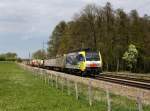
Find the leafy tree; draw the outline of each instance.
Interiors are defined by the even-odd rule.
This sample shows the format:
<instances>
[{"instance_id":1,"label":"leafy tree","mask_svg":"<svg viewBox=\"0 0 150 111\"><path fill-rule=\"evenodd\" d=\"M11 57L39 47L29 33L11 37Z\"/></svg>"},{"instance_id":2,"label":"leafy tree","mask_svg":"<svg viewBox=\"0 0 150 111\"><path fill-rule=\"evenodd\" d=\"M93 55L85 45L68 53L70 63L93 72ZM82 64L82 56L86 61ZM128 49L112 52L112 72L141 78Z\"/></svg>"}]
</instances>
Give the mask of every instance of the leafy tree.
<instances>
[{"instance_id":1,"label":"leafy tree","mask_svg":"<svg viewBox=\"0 0 150 111\"><path fill-rule=\"evenodd\" d=\"M66 27L66 23L63 21L62 21L55 27L54 32L53 30L51 37L50 35L50 39L48 43L49 47L48 46L48 51L50 56L56 56L58 52L60 44L61 38L63 35L64 31Z\"/></svg>"},{"instance_id":2,"label":"leafy tree","mask_svg":"<svg viewBox=\"0 0 150 111\"><path fill-rule=\"evenodd\" d=\"M8 52L9 53L1 54L0 55L0 61L15 61L17 58L17 54L16 53Z\"/></svg>"},{"instance_id":3,"label":"leafy tree","mask_svg":"<svg viewBox=\"0 0 150 111\"><path fill-rule=\"evenodd\" d=\"M128 49L124 54L122 58L123 59L127 62L129 68L132 69L133 68L133 64L134 65L137 63L138 51L135 46L136 45L130 44Z\"/></svg>"},{"instance_id":4,"label":"leafy tree","mask_svg":"<svg viewBox=\"0 0 150 111\"><path fill-rule=\"evenodd\" d=\"M0 61L5 61L6 59L5 55L1 54L0 57Z\"/></svg>"}]
</instances>

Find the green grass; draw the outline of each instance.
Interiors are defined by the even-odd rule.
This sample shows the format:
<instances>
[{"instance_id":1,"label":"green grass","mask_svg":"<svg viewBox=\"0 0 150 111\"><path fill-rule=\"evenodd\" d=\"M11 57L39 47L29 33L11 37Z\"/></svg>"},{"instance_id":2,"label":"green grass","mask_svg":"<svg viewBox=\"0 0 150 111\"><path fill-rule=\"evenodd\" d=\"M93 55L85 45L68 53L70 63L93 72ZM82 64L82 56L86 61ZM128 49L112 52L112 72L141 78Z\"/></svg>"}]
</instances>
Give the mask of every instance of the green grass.
<instances>
[{"instance_id":1,"label":"green grass","mask_svg":"<svg viewBox=\"0 0 150 111\"><path fill-rule=\"evenodd\" d=\"M99 98L101 99L98 101L94 101L94 105L90 107L88 103L87 92L88 88L82 84L79 85L79 92L80 90L79 100L77 101L75 97L74 89L74 83L70 82L70 86L72 86L71 91L71 95L69 96L67 95L67 91L65 88L63 93L61 90L61 82L57 83L59 84L59 89L54 88L56 87L51 87L50 85L46 84L38 77L33 76L31 72L21 69L17 64L13 63L4 62L0 62L0 111L106 111L107 109L107 105L105 92L97 89L93 90L93 94ZM112 105L112 111L137 111L137 107L134 100L133 102L125 97L124 97L113 95L111 93ZM148 106L144 106L144 111L149 111L150 107Z\"/></svg>"},{"instance_id":2,"label":"green grass","mask_svg":"<svg viewBox=\"0 0 150 111\"><path fill-rule=\"evenodd\" d=\"M0 65L0 111L104 111L105 109L105 107L101 107L101 105L97 105L90 107L86 101L77 101L74 96L67 96L67 93L62 93L61 91L51 87L43 83L43 81L36 77L36 78L30 73L32 72L25 71L18 67L15 63L11 63L1 62Z\"/></svg>"}]
</instances>

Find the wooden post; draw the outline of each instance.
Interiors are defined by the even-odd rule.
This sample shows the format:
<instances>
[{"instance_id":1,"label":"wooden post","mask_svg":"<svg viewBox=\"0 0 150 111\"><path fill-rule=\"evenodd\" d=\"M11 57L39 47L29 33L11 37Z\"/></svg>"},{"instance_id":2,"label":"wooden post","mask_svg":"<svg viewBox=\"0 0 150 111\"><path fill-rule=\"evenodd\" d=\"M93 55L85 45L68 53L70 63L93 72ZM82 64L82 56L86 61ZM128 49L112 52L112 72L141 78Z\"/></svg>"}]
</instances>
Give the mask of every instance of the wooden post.
<instances>
[{"instance_id":1,"label":"wooden post","mask_svg":"<svg viewBox=\"0 0 150 111\"><path fill-rule=\"evenodd\" d=\"M38 76L36 69L35 71L35 77L37 77L37 74Z\"/></svg>"},{"instance_id":2,"label":"wooden post","mask_svg":"<svg viewBox=\"0 0 150 111\"><path fill-rule=\"evenodd\" d=\"M38 74L36 69L35 72L35 76L38 77Z\"/></svg>"},{"instance_id":3,"label":"wooden post","mask_svg":"<svg viewBox=\"0 0 150 111\"><path fill-rule=\"evenodd\" d=\"M51 73L51 85L53 88L53 75Z\"/></svg>"},{"instance_id":4,"label":"wooden post","mask_svg":"<svg viewBox=\"0 0 150 111\"><path fill-rule=\"evenodd\" d=\"M50 75L48 75L48 86L50 83Z\"/></svg>"},{"instance_id":5,"label":"wooden post","mask_svg":"<svg viewBox=\"0 0 150 111\"><path fill-rule=\"evenodd\" d=\"M47 81L47 76L48 75L44 74L45 80L45 85Z\"/></svg>"},{"instance_id":6,"label":"wooden post","mask_svg":"<svg viewBox=\"0 0 150 111\"><path fill-rule=\"evenodd\" d=\"M42 81L42 74L40 70L37 71L39 71L40 78Z\"/></svg>"},{"instance_id":7,"label":"wooden post","mask_svg":"<svg viewBox=\"0 0 150 111\"><path fill-rule=\"evenodd\" d=\"M68 91L68 95L72 94L70 92L70 84L69 79L67 79L67 83Z\"/></svg>"},{"instance_id":8,"label":"wooden post","mask_svg":"<svg viewBox=\"0 0 150 111\"><path fill-rule=\"evenodd\" d=\"M137 98L138 110L139 111L143 111L142 102L142 97L141 96L143 95L139 95Z\"/></svg>"},{"instance_id":9,"label":"wooden post","mask_svg":"<svg viewBox=\"0 0 150 111\"><path fill-rule=\"evenodd\" d=\"M62 78L62 93L64 89L64 85L63 76Z\"/></svg>"},{"instance_id":10,"label":"wooden post","mask_svg":"<svg viewBox=\"0 0 150 111\"><path fill-rule=\"evenodd\" d=\"M49 82L49 78L47 73L45 71L46 77L47 85Z\"/></svg>"},{"instance_id":11,"label":"wooden post","mask_svg":"<svg viewBox=\"0 0 150 111\"><path fill-rule=\"evenodd\" d=\"M38 69L37 72L39 72L39 77L41 80L41 71L40 73Z\"/></svg>"},{"instance_id":12,"label":"wooden post","mask_svg":"<svg viewBox=\"0 0 150 111\"><path fill-rule=\"evenodd\" d=\"M43 80L44 79L42 70L41 71L41 72L42 82Z\"/></svg>"},{"instance_id":13,"label":"wooden post","mask_svg":"<svg viewBox=\"0 0 150 111\"><path fill-rule=\"evenodd\" d=\"M37 69L37 73L39 77L40 80L40 73Z\"/></svg>"},{"instance_id":14,"label":"wooden post","mask_svg":"<svg viewBox=\"0 0 150 111\"><path fill-rule=\"evenodd\" d=\"M75 86L76 98L78 101L78 85L76 81L75 82Z\"/></svg>"},{"instance_id":15,"label":"wooden post","mask_svg":"<svg viewBox=\"0 0 150 111\"><path fill-rule=\"evenodd\" d=\"M42 82L43 80L43 75L41 70L40 69L41 77Z\"/></svg>"},{"instance_id":16,"label":"wooden post","mask_svg":"<svg viewBox=\"0 0 150 111\"><path fill-rule=\"evenodd\" d=\"M35 68L33 73L36 78L36 71Z\"/></svg>"},{"instance_id":17,"label":"wooden post","mask_svg":"<svg viewBox=\"0 0 150 111\"><path fill-rule=\"evenodd\" d=\"M92 83L90 82L92 82L90 78L89 83L88 89L89 101L89 105L92 106L92 90L91 85Z\"/></svg>"},{"instance_id":18,"label":"wooden post","mask_svg":"<svg viewBox=\"0 0 150 111\"><path fill-rule=\"evenodd\" d=\"M58 87L58 76L56 74L56 90Z\"/></svg>"},{"instance_id":19,"label":"wooden post","mask_svg":"<svg viewBox=\"0 0 150 111\"><path fill-rule=\"evenodd\" d=\"M107 111L111 111L111 104L110 95L108 87L106 89L107 101Z\"/></svg>"},{"instance_id":20,"label":"wooden post","mask_svg":"<svg viewBox=\"0 0 150 111\"><path fill-rule=\"evenodd\" d=\"M36 68L36 72L37 78L39 75L39 73Z\"/></svg>"},{"instance_id":21,"label":"wooden post","mask_svg":"<svg viewBox=\"0 0 150 111\"><path fill-rule=\"evenodd\" d=\"M46 79L45 83L48 83L48 76L46 72L44 72L45 74Z\"/></svg>"}]
</instances>

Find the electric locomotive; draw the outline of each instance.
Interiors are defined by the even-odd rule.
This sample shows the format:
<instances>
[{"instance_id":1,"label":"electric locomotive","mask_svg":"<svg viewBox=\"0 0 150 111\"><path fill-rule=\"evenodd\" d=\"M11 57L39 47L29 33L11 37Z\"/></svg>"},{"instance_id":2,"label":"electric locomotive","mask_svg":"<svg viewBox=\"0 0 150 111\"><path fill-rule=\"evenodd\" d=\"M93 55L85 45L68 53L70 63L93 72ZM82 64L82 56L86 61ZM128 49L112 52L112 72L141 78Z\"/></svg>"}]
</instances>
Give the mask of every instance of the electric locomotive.
<instances>
[{"instance_id":1,"label":"electric locomotive","mask_svg":"<svg viewBox=\"0 0 150 111\"><path fill-rule=\"evenodd\" d=\"M57 57L52 59L44 60L43 66L49 69L59 70L63 71L72 72L70 73L75 72L76 72L80 74L82 74L82 76L87 75L96 75L101 73L102 71L102 60L101 56L100 51L95 51L88 49L81 49L83 50L78 50L71 52L67 54L65 54L62 56L57 56Z\"/></svg>"}]
</instances>

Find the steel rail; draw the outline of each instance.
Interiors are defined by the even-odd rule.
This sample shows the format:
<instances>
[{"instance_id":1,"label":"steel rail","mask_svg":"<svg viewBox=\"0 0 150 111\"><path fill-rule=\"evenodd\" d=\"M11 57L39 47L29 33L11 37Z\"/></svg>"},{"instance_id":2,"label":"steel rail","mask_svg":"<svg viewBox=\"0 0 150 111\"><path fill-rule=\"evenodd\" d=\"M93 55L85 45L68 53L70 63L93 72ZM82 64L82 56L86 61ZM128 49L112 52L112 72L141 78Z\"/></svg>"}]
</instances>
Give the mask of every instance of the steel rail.
<instances>
[{"instance_id":1,"label":"steel rail","mask_svg":"<svg viewBox=\"0 0 150 111\"><path fill-rule=\"evenodd\" d=\"M146 79L143 79L135 77L124 76L116 75L112 74L114 75L108 74L101 74L101 76L105 77L109 77L122 79L134 81L146 83L150 83L150 80Z\"/></svg>"},{"instance_id":2,"label":"steel rail","mask_svg":"<svg viewBox=\"0 0 150 111\"><path fill-rule=\"evenodd\" d=\"M105 81L119 84L124 85L135 87L145 89L150 90L150 84L146 83L138 82L139 81L134 81L122 79L113 78L109 77L108 79L108 77L100 76L96 76L95 79Z\"/></svg>"}]
</instances>

